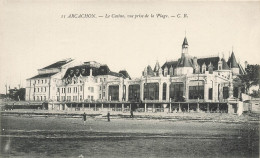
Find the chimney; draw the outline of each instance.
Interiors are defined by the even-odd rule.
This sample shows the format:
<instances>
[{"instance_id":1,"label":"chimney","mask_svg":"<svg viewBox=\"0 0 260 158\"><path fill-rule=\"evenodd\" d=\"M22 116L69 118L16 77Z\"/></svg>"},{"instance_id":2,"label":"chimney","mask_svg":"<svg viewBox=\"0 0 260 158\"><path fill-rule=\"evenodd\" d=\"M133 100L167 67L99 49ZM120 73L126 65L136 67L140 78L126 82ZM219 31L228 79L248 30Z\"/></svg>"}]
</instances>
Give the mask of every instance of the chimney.
<instances>
[{"instance_id":1,"label":"chimney","mask_svg":"<svg viewBox=\"0 0 260 158\"><path fill-rule=\"evenodd\" d=\"M92 76L92 68L90 68L90 75L88 76Z\"/></svg>"},{"instance_id":2,"label":"chimney","mask_svg":"<svg viewBox=\"0 0 260 158\"><path fill-rule=\"evenodd\" d=\"M194 57L193 60L194 65L195 65L199 64L197 62L197 57Z\"/></svg>"},{"instance_id":3,"label":"chimney","mask_svg":"<svg viewBox=\"0 0 260 158\"><path fill-rule=\"evenodd\" d=\"M245 68L247 68L248 64L247 60L246 62L245 60Z\"/></svg>"}]
</instances>

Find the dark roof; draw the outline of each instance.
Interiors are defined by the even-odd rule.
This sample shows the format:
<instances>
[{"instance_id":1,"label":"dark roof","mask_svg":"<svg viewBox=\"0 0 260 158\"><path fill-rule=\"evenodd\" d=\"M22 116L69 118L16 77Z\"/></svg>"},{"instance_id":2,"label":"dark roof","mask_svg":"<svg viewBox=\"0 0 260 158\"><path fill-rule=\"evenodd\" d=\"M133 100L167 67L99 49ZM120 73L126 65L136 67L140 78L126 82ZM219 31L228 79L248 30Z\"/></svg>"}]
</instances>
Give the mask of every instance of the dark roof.
<instances>
[{"instance_id":1,"label":"dark roof","mask_svg":"<svg viewBox=\"0 0 260 158\"><path fill-rule=\"evenodd\" d=\"M206 58L199 58L197 59L197 63L201 66L205 63L207 67L210 63L213 65L213 70L218 70L218 67L219 57L210 57ZM220 60L222 61L222 69L225 70L229 70L229 68L226 61L225 60L225 59ZM208 66L207 69L208 71Z\"/></svg>"},{"instance_id":2,"label":"dark roof","mask_svg":"<svg viewBox=\"0 0 260 158\"><path fill-rule=\"evenodd\" d=\"M50 65L43 68L41 69L48 69L55 68L59 68L64 65L72 61L72 59L68 59L70 60L62 60L54 63Z\"/></svg>"},{"instance_id":3,"label":"dark roof","mask_svg":"<svg viewBox=\"0 0 260 158\"><path fill-rule=\"evenodd\" d=\"M239 68L238 65L238 64L235 57L233 50L232 53L228 60L228 65L232 68Z\"/></svg>"},{"instance_id":4,"label":"dark roof","mask_svg":"<svg viewBox=\"0 0 260 158\"><path fill-rule=\"evenodd\" d=\"M154 68L154 72L155 72L159 71L160 67L159 62L157 61Z\"/></svg>"},{"instance_id":5,"label":"dark roof","mask_svg":"<svg viewBox=\"0 0 260 158\"><path fill-rule=\"evenodd\" d=\"M118 77L122 77L126 78L125 77L123 74L114 72L112 71L110 71L109 67L107 65L103 65L99 67L93 67L89 65L79 65L81 66L77 66L69 68L68 68L63 78L71 77L75 76L74 75L78 77L78 76L82 75L83 76L89 76L90 74L90 69L92 69L92 76L105 75L109 75Z\"/></svg>"},{"instance_id":6,"label":"dark roof","mask_svg":"<svg viewBox=\"0 0 260 158\"><path fill-rule=\"evenodd\" d=\"M239 74L246 74L246 72L242 66L240 65L242 64L238 64L239 70Z\"/></svg>"},{"instance_id":7,"label":"dark roof","mask_svg":"<svg viewBox=\"0 0 260 158\"><path fill-rule=\"evenodd\" d=\"M222 59L222 69L225 70L230 70L230 69L226 61L224 60L226 59Z\"/></svg>"},{"instance_id":8,"label":"dark roof","mask_svg":"<svg viewBox=\"0 0 260 158\"><path fill-rule=\"evenodd\" d=\"M193 63L190 57L186 56L183 55L178 61L177 67L193 67Z\"/></svg>"},{"instance_id":9,"label":"dark roof","mask_svg":"<svg viewBox=\"0 0 260 158\"><path fill-rule=\"evenodd\" d=\"M170 69L172 66L173 70L177 67L178 61L166 61L161 68L162 68L163 73L164 75L164 68L167 67L168 69L167 75L168 74L169 74ZM173 73L174 73L174 72L173 71Z\"/></svg>"},{"instance_id":10,"label":"dark roof","mask_svg":"<svg viewBox=\"0 0 260 158\"><path fill-rule=\"evenodd\" d=\"M185 46L183 45L188 45L187 38L185 37L182 45Z\"/></svg>"},{"instance_id":11,"label":"dark roof","mask_svg":"<svg viewBox=\"0 0 260 158\"><path fill-rule=\"evenodd\" d=\"M167 63L166 61L162 67L161 67L163 71L166 66L168 69L172 66L174 70L177 66L178 61L167 61Z\"/></svg>"},{"instance_id":12,"label":"dark roof","mask_svg":"<svg viewBox=\"0 0 260 158\"><path fill-rule=\"evenodd\" d=\"M148 65L147 68L147 75L150 76L154 76L154 73L150 65Z\"/></svg>"},{"instance_id":13,"label":"dark roof","mask_svg":"<svg viewBox=\"0 0 260 158\"><path fill-rule=\"evenodd\" d=\"M122 74L127 78L131 79L131 78L127 71L126 70L122 70L118 72L121 74Z\"/></svg>"},{"instance_id":14,"label":"dark roof","mask_svg":"<svg viewBox=\"0 0 260 158\"><path fill-rule=\"evenodd\" d=\"M44 74L40 74L35 76L29 79L42 78L51 77L52 76L56 74L57 73L48 73Z\"/></svg>"}]
</instances>

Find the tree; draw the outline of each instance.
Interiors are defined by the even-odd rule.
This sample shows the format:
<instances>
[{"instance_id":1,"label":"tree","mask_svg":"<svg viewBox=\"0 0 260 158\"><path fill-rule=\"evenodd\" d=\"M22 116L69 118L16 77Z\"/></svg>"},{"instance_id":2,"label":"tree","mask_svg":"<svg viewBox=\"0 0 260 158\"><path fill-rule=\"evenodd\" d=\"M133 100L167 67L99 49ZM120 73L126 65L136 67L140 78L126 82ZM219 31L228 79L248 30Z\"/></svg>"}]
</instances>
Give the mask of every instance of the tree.
<instances>
[{"instance_id":1,"label":"tree","mask_svg":"<svg viewBox=\"0 0 260 158\"><path fill-rule=\"evenodd\" d=\"M260 65L256 65L258 64L254 65L249 65L245 68L246 74L243 75L239 75L239 79L240 78L243 85L247 94L248 94L248 92L249 88L255 85L260 85Z\"/></svg>"}]
</instances>

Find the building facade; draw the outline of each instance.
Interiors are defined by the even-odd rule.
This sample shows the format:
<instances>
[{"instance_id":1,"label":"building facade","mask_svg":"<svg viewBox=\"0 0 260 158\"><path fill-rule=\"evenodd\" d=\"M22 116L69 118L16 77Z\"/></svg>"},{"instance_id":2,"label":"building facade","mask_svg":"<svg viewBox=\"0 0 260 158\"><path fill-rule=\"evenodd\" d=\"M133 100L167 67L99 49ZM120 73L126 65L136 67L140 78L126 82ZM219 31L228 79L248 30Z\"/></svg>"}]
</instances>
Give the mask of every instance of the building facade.
<instances>
[{"instance_id":1,"label":"building facade","mask_svg":"<svg viewBox=\"0 0 260 158\"><path fill-rule=\"evenodd\" d=\"M33 100L63 102L106 102L110 101L117 102L150 102L154 101L163 102L220 102L224 102L229 98L240 98L241 90L237 79L237 75L246 73L241 65L237 62L233 51L227 62L221 55L200 58L189 55L189 47L187 38L185 36L182 46L182 51L178 60L165 62L161 67L158 61L153 68L149 65L145 67L140 78L131 79L131 78L126 70L115 72L111 71L107 65L103 65L94 61L76 63L71 59L58 62L37 71L39 74L27 80L26 95L26 100Z\"/></svg>"}]
</instances>

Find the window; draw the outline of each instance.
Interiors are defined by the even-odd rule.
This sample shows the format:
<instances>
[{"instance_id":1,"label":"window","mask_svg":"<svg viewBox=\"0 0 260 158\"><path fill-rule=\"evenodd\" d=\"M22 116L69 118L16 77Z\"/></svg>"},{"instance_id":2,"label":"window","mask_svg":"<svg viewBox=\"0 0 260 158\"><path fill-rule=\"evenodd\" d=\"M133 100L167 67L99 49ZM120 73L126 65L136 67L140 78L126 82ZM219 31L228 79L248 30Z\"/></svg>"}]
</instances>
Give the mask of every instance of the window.
<instances>
[{"instance_id":1,"label":"window","mask_svg":"<svg viewBox=\"0 0 260 158\"><path fill-rule=\"evenodd\" d=\"M167 85L166 83L163 83L163 94L162 99L165 100L166 100L166 97Z\"/></svg>"},{"instance_id":2,"label":"window","mask_svg":"<svg viewBox=\"0 0 260 158\"><path fill-rule=\"evenodd\" d=\"M103 87L104 91L106 88L104 85Z\"/></svg>"},{"instance_id":3,"label":"window","mask_svg":"<svg viewBox=\"0 0 260 158\"><path fill-rule=\"evenodd\" d=\"M40 80L38 80L38 85L40 82Z\"/></svg>"},{"instance_id":4,"label":"window","mask_svg":"<svg viewBox=\"0 0 260 158\"><path fill-rule=\"evenodd\" d=\"M183 101L184 97L183 99L183 94L184 84L182 83L171 83L170 86L170 98L174 100L175 101Z\"/></svg>"},{"instance_id":5,"label":"window","mask_svg":"<svg viewBox=\"0 0 260 158\"><path fill-rule=\"evenodd\" d=\"M74 91L72 92L77 93L77 87L74 87L73 91L74 89Z\"/></svg>"},{"instance_id":6,"label":"window","mask_svg":"<svg viewBox=\"0 0 260 158\"><path fill-rule=\"evenodd\" d=\"M83 89L83 86L80 86L80 91L84 90Z\"/></svg>"},{"instance_id":7,"label":"window","mask_svg":"<svg viewBox=\"0 0 260 158\"><path fill-rule=\"evenodd\" d=\"M44 96L44 100L46 100L46 96Z\"/></svg>"},{"instance_id":8,"label":"window","mask_svg":"<svg viewBox=\"0 0 260 158\"><path fill-rule=\"evenodd\" d=\"M109 88L109 95L108 93L109 97L109 100L114 101L118 101L119 99L119 85L110 85Z\"/></svg>"},{"instance_id":9,"label":"window","mask_svg":"<svg viewBox=\"0 0 260 158\"><path fill-rule=\"evenodd\" d=\"M210 88L209 89L209 94L208 99L211 100L212 100L212 93L213 95L212 90L214 89Z\"/></svg>"},{"instance_id":10,"label":"window","mask_svg":"<svg viewBox=\"0 0 260 158\"><path fill-rule=\"evenodd\" d=\"M80 101L82 101L82 95L80 95Z\"/></svg>"},{"instance_id":11,"label":"window","mask_svg":"<svg viewBox=\"0 0 260 158\"><path fill-rule=\"evenodd\" d=\"M100 86L100 90L102 90L102 86Z\"/></svg>"},{"instance_id":12,"label":"window","mask_svg":"<svg viewBox=\"0 0 260 158\"><path fill-rule=\"evenodd\" d=\"M34 92L36 92L36 88L34 88Z\"/></svg>"},{"instance_id":13,"label":"window","mask_svg":"<svg viewBox=\"0 0 260 158\"><path fill-rule=\"evenodd\" d=\"M38 92L40 92L40 88L38 88Z\"/></svg>"},{"instance_id":14,"label":"window","mask_svg":"<svg viewBox=\"0 0 260 158\"><path fill-rule=\"evenodd\" d=\"M47 83L47 79L45 79L45 83Z\"/></svg>"},{"instance_id":15,"label":"window","mask_svg":"<svg viewBox=\"0 0 260 158\"><path fill-rule=\"evenodd\" d=\"M106 78L104 78L104 83L106 80Z\"/></svg>"},{"instance_id":16,"label":"window","mask_svg":"<svg viewBox=\"0 0 260 158\"><path fill-rule=\"evenodd\" d=\"M144 85L144 99L153 100L158 100L159 98L159 83L147 83L145 84Z\"/></svg>"},{"instance_id":17,"label":"window","mask_svg":"<svg viewBox=\"0 0 260 158\"><path fill-rule=\"evenodd\" d=\"M99 94L99 99L101 99L101 94Z\"/></svg>"},{"instance_id":18,"label":"window","mask_svg":"<svg viewBox=\"0 0 260 158\"><path fill-rule=\"evenodd\" d=\"M67 101L71 101L71 96L67 96Z\"/></svg>"},{"instance_id":19,"label":"window","mask_svg":"<svg viewBox=\"0 0 260 158\"><path fill-rule=\"evenodd\" d=\"M204 99L204 86L202 85L198 85L200 86L189 86L189 99L196 99L201 98L199 99Z\"/></svg>"},{"instance_id":20,"label":"window","mask_svg":"<svg viewBox=\"0 0 260 158\"><path fill-rule=\"evenodd\" d=\"M59 89L60 88L57 88L57 92L60 92Z\"/></svg>"},{"instance_id":21,"label":"window","mask_svg":"<svg viewBox=\"0 0 260 158\"><path fill-rule=\"evenodd\" d=\"M43 81L42 79L42 83L43 85Z\"/></svg>"},{"instance_id":22,"label":"window","mask_svg":"<svg viewBox=\"0 0 260 158\"><path fill-rule=\"evenodd\" d=\"M35 95L33 98L34 102L35 100Z\"/></svg>"},{"instance_id":23,"label":"window","mask_svg":"<svg viewBox=\"0 0 260 158\"><path fill-rule=\"evenodd\" d=\"M60 101L60 97L58 95L57 97L57 101Z\"/></svg>"},{"instance_id":24,"label":"window","mask_svg":"<svg viewBox=\"0 0 260 158\"><path fill-rule=\"evenodd\" d=\"M229 88L227 87L223 87L223 99L227 99L229 96Z\"/></svg>"},{"instance_id":25,"label":"window","mask_svg":"<svg viewBox=\"0 0 260 158\"><path fill-rule=\"evenodd\" d=\"M95 100L94 99L92 95L91 97L91 101Z\"/></svg>"},{"instance_id":26,"label":"window","mask_svg":"<svg viewBox=\"0 0 260 158\"><path fill-rule=\"evenodd\" d=\"M95 79L96 84L98 81L98 79Z\"/></svg>"},{"instance_id":27,"label":"window","mask_svg":"<svg viewBox=\"0 0 260 158\"><path fill-rule=\"evenodd\" d=\"M102 82L102 78L100 78L100 82Z\"/></svg>"},{"instance_id":28,"label":"window","mask_svg":"<svg viewBox=\"0 0 260 158\"><path fill-rule=\"evenodd\" d=\"M43 92L43 87L41 87L41 92Z\"/></svg>"},{"instance_id":29,"label":"window","mask_svg":"<svg viewBox=\"0 0 260 158\"><path fill-rule=\"evenodd\" d=\"M103 92L103 99L105 96L105 92Z\"/></svg>"},{"instance_id":30,"label":"window","mask_svg":"<svg viewBox=\"0 0 260 158\"><path fill-rule=\"evenodd\" d=\"M133 85L129 85L128 96L128 100L131 101L138 101L140 98L140 85L139 84L135 84Z\"/></svg>"},{"instance_id":31,"label":"window","mask_svg":"<svg viewBox=\"0 0 260 158\"><path fill-rule=\"evenodd\" d=\"M39 100L39 96L37 96L37 100Z\"/></svg>"},{"instance_id":32,"label":"window","mask_svg":"<svg viewBox=\"0 0 260 158\"><path fill-rule=\"evenodd\" d=\"M40 96L40 100L42 101L42 96Z\"/></svg>"},{"instance_id":33,"label":"window","mask_svg":"<svg viewBox=\"0 0 260 158\"><path fill-rule=\"evenodd\" d=\"M44 91L46 92L46 87L44 87Z\"/></svg>"}]
</instances>

